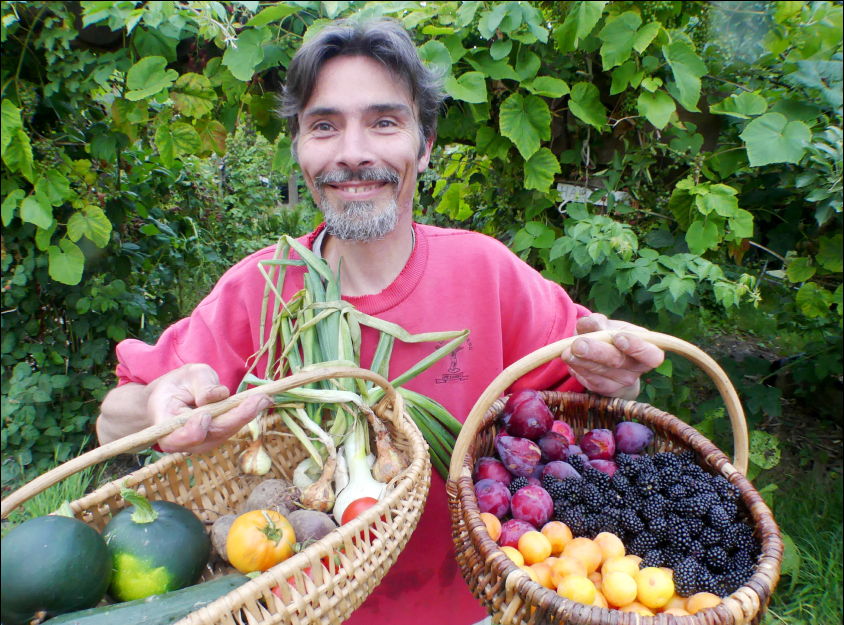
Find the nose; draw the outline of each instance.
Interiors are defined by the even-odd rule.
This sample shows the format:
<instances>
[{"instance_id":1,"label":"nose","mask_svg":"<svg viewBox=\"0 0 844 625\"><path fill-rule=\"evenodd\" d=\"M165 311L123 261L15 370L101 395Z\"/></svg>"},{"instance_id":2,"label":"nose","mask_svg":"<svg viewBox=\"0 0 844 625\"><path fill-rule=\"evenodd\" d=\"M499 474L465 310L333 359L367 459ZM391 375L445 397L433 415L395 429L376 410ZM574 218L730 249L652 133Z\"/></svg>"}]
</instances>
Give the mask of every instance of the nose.
<instances>
[{"instance_id":1,"label":"nose","mask_svg":"<svg viewBox=\"0 0 844 625\"><path fill-rule=\"evenodd\" d=\"M372 141L368 134L364 125L356 122L349 122L340 133L335 156L335 163L339 166L354 169L374 165L376 158L373 148Z\"/></svg>"}]
</instances>

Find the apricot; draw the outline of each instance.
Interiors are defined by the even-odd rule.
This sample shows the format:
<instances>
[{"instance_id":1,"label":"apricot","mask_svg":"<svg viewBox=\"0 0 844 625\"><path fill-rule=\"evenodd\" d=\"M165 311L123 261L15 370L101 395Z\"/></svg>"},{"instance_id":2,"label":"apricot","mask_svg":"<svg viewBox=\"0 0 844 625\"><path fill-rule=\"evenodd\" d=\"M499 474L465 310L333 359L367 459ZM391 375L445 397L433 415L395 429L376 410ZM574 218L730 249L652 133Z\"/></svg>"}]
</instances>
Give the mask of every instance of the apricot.
<instances>
[{"instance_id":1,"label":"apricot","mask_svg":"<svg viewBox=\"0 0 844 625\"><path fill-rule=\"evenodd\" d=\"M602 560L602 554L598 545L590 539L585 537L578 537L571 540L565 547L563 551L563 555L571 556L581 561L585 566L588 573L596 571L600 565Z\"/></svg>"}]
</instances>

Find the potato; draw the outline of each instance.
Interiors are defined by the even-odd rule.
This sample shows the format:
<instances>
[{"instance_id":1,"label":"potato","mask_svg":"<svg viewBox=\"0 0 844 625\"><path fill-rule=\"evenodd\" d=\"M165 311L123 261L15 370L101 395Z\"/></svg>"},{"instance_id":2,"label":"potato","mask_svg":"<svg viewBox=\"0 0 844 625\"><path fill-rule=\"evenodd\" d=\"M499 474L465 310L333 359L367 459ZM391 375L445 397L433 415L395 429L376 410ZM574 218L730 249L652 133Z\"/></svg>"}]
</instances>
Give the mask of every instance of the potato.
<instances>
[{"instance_id":1,"label":"potato","mask_svg":"<svg viewBox=\"0 0 844 625\"><path fill-rule=\"evenodd\" d=\"M296 541L300 543L308 541L319 540L331 531L338 528L334 521L329 515L319 511L304 509L298 509L286 515L294 530Z\"/></svg>"},{"instance_id":2,"label":"potato","mask_svg":"<svg viewBox=\"0 0 844 625\"><path fill-rule=\"evenodd\" d=\"M211 527L210 534L211 541L214 548L217 553L222 559L227 561L227 556L226 545L228 533L230 528L237 516L236 514L226 514L215 520Z\"/></svg>"},{"instance_id":3,"label":"potato","mask_svg":"<svg viewBox=\"0 0 844 625\"><path fill-rule=\"evenodd\" d=\"M285 516L298 507L297 503L300 496L299 490L288 481L284 479L267 479L258 484L252 491L241 509L241 513L259 509L274 510Z\"/></svg>"}]
</instances>

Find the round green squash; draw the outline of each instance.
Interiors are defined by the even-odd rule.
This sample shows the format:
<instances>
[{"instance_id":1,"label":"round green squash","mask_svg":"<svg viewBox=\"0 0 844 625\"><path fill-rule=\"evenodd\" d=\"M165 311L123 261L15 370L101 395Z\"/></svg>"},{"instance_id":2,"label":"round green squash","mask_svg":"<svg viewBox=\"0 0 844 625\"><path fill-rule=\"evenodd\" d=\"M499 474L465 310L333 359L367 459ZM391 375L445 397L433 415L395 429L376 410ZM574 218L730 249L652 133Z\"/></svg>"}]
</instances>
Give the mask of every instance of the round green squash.
<instances>
[{"instance_id":1,"label":"round green squash","mask_svg":"<svg viewBox=\"0 0 844 625\"><path fill-rule=\"evenodd\" d=\"M183 588L197 582L210 556L211 543L203 523L186 507L167 501L148 501L133 491L124 489L122 496L134 506L122 510L110 520L102 532L112 559L113 573L108 592L116 601L129 601Z\"/></svg>"},{"instance_id":2,"label":"round green squash","mask_svg":"<svg viewBox=\"0 0 844 625\"><path fill-rule=\"evenodd\" d=\"M22 625L37 617L47 617L92 607L98 603L105 594L111 577L111 557L102 537L97 531L75 518L51 515L30 519L11 530L3 540L0 549L0 618L4 625Z\"/></svg>"}]
</instances>

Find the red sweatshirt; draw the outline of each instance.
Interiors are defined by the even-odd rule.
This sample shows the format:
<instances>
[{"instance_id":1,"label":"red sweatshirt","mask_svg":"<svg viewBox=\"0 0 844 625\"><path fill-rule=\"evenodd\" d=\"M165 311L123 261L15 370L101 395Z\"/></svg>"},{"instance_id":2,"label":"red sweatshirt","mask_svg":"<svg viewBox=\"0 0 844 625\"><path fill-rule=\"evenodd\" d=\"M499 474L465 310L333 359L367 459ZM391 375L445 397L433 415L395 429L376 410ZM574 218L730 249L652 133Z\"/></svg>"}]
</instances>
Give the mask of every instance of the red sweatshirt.
<instances>
[{"instance_id":1,"label":"red sweatshirt","mask_svg":"<svg viewBox=\"0 0 844 625\"><path fill-rule=\"evenodd\" d=\"M469 329L469 337L459 349L405 385L440 402L462 423L478 397L502 369L523 356L547 344L574 334L575 321L590 311L574 303L560 286L547 280L494 239L478 233L414 224L415 246L406 266L392 284L377 295L344 298L364 313L397 323L411 333ZM259 328L265 283L257 262L273 258L272 246L249 256L230 269L189 317L169 326L154 346L130 338L117 345L119 383L147 383L185 363L206 362L218 372L221 382L234 392L247 368L246 361L259 347ZM377 589L347 622L355 624L406 625L418 623L472 625L486 614L462 578L454 557L444 481L434 472L426 509L408 545ZM558 358L519 381L514 388L554 388L582 390ZM391 380L440 346L396 342L391 359ZM361 365L369 366L377 341L376 332L362 326ZM302 269L288 269L283 295L285 299L302 288ZM310 248L320 229L299 240ZM265 363L260 363L255 373L263 378Z\"/></svg>"}]
</instances>

